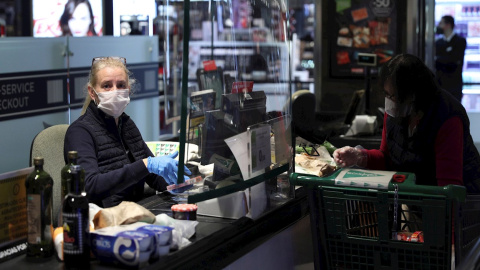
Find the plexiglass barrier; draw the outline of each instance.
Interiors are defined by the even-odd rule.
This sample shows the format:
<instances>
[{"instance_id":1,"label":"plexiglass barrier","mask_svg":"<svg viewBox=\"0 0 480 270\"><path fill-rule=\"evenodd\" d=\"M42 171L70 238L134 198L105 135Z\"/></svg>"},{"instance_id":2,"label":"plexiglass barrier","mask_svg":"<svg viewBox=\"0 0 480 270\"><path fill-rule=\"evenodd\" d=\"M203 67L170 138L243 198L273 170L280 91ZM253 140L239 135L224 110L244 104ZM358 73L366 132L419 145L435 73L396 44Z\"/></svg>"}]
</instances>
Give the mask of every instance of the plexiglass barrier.
<instances>
[{"instance_id":1,"label":"plexiglass barrier","mask_svg":"<svg viewBox=\"0 0 480 270\"><path fill-rule=\"evenodd\" d=\"M235 192L276 177L289 170L292 158L290 89L289 46L286 38L287 26L287 1L253 1L227 0L223 1L166 1L164 7L163 30L165 34L164 69L163 78L165 95L164 99L166 119L180 119L180 161L193 171L191 177L202 176L201 187L197 193L190 191L187 201L196 202ZM197 157L193 158L185 156L183 147L198 145ZM180 172L179 183L184 181Z\"/></svg>"}]
</instances>

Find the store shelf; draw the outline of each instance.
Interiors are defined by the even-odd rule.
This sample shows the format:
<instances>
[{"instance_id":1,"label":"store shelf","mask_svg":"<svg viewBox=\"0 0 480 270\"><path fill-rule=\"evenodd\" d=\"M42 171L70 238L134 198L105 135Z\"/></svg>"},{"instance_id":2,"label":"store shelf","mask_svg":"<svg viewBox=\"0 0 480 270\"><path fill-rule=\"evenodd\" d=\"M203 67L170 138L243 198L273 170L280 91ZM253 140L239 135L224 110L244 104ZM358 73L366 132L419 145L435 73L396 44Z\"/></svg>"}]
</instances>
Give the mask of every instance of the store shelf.
<instances>
[{"instance_id":1,"label":"store shelf","mask_svg":"<svg viewBox=\"0 0 480 270\"><path fill-rule=\"evenodd\" d=\"M257 45L261 47L266 47L283 46L287 47L285 42L265 42L243 41L214 41L213 44L211 42L207 41L190 41L189 45L193 46L210 47L219 48L223 47L230 48L235 47L233 48L252 47L256 47Z\"/></svg>"}]
</instances>

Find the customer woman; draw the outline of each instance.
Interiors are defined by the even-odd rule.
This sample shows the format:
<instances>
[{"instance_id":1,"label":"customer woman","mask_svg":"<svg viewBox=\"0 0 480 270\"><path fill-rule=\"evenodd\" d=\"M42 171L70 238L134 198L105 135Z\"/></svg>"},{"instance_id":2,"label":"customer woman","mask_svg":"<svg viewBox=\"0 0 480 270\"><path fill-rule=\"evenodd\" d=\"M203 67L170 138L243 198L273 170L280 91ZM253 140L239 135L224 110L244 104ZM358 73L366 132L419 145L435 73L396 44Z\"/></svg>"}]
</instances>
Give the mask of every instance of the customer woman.
<instances>
[{"instance_id":1,"label":"customer woman","mask_svg":"<svg viewBox=\"0 0 480 270\"><path fill-rule=\"evenodd\" d=\"M70 125L65 136L64 155L66 160L68 151L78 151L78 162L85 170L85 189L90 202L103 207L112 207L123 201L138 201L143 199L145 182L155 190L162 191L166 189L167 184L177 183L178 161L174 160L176 153L169 156L155 157L147 146L134 122L124 111L130 100L129 98L134 81L127 68L125 59L116 57L93 58L87 86L88 91L82 111L82 115ZM191 173L185 166L185 173Z\"/></svg>"},{"instance_id":2,"label":"customer woman","mask_svg":"<svg viewBox=\"0 0 480 270\"><path fill-rule=\"evenodd\" d=\"M92 9L91 5L88 0L68 0L65 6L64 12L60 18L60 21L59 21L63 36L96 36L97 34L94 27L94 18Z\"/></svg>"},{"instance_id":3,"label":"customer woman","mask_svg":"<svg viewBox=\"0 0 480 270\"><path fill-rule=\"evenodd\" d=\"M381 145L379 150L367 150L359 148L345 147L338 149L334 152L334 160L339 166L346 167L356 165L370 169L415 172L417 184L444 186L450 184L465 185L468 192L475 193L480 192L480 157L471 137L469 119L461 103L446 91L438 87L433 74L421 60L413 55L402 54L394 57L381 68L379 76L379 85L385 92L385 112Z\"/></svg>"}]
</instances>

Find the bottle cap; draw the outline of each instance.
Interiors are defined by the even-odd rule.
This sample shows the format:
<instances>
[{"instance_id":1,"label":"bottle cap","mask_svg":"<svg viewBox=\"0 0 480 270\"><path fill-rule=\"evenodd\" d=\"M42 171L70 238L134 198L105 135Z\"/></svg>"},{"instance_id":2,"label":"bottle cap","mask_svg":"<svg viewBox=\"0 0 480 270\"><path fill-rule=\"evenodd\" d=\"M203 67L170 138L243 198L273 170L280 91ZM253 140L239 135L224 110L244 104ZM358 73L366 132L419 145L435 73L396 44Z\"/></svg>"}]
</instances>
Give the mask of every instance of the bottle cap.
<instances>
[{"instance_id":1,"label":"bottle cap","mask_svg":"<svg viewBox=\"0 0 480 270\"><path fill-rule=\"evenodd\" d=\"M44 158L42 157L35 157L34 160L34 165L36 166L45 164L44 163Z\"/></svg>"},{"instance_id":2,"label":"bottle cap","mask_svg":"<svg viewBox=\"0 0 480 270\"><path fill-rule=\"evenodd\" d=\"M69 151L68 154L68 159L76 159L78 156L78 152L76 151Z\"/></svg>"}]
</instances>

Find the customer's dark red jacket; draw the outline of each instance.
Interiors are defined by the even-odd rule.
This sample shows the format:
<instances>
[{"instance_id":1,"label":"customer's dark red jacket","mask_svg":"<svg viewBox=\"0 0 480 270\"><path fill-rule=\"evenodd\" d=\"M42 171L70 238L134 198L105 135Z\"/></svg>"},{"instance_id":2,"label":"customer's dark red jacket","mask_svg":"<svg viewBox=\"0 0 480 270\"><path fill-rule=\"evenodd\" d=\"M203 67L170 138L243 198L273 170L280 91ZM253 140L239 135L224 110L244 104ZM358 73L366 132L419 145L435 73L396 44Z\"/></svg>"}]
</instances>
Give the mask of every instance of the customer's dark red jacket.
<instances>
[{"instance_id":1,"label":"customer's dark red jacket","mask_svg":"<svg viewBox=\"0 0 480 270\"><path fill-rule=\"evenodd\" d=\"M472 193L480 193L480 157L470 133L468 117L463 106L444 90L439 90L437 94L432 97L433 101L429 109L419 123L413 136L409 137L406 122L399 123L385 113L381 145L379 150L366 150L368 157L367 167L371 169L383 169L416 173L417 184L436 185L442 186L449 184L465 185L468 191Z\"/></svg>"}]
</instances>

